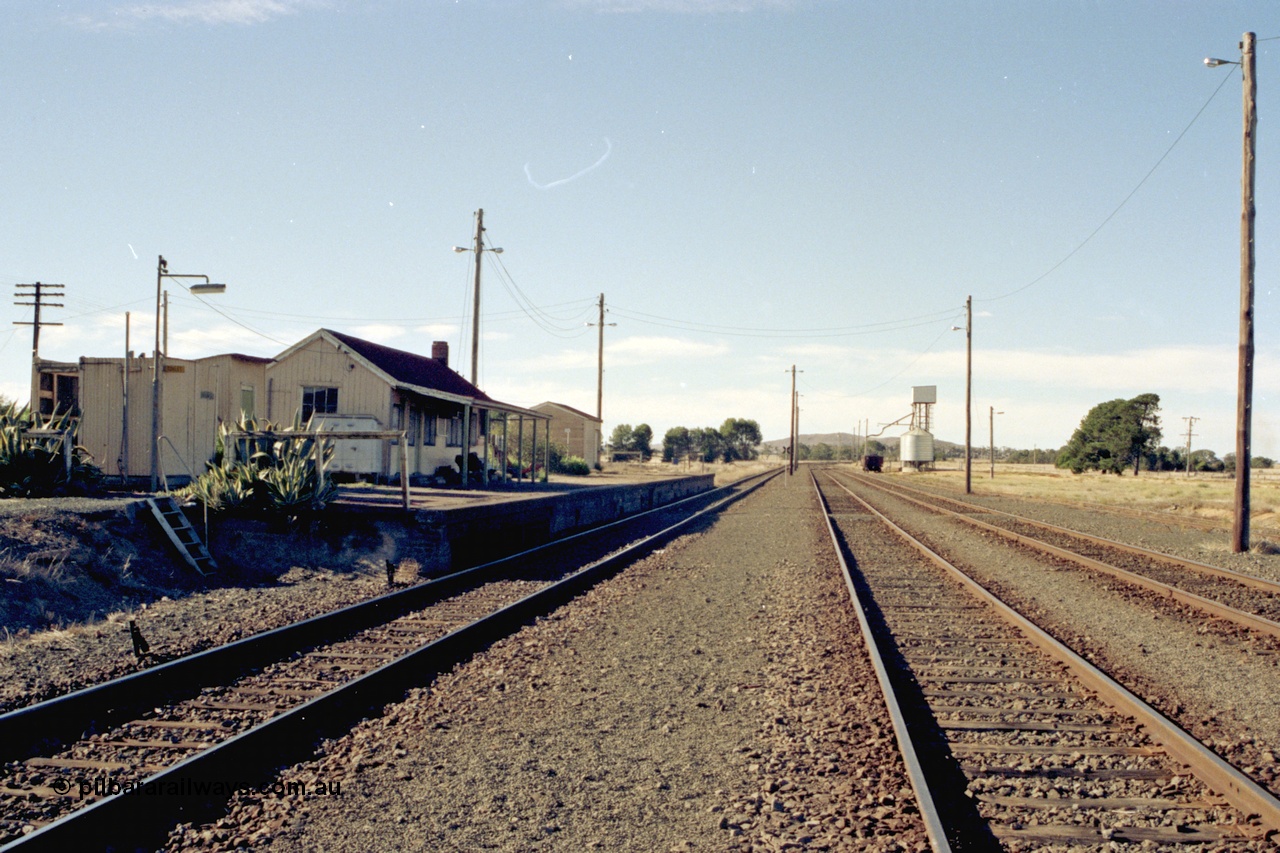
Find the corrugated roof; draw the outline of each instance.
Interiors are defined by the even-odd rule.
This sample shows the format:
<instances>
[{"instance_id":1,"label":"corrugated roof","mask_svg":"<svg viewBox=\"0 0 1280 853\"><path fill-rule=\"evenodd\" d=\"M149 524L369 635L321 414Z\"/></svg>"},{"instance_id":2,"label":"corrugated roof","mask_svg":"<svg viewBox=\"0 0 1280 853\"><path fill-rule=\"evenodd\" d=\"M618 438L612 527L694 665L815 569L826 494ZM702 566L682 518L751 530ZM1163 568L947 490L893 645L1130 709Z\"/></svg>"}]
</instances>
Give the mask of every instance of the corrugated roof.
<instances>
[{"instance_id":1,"label":"corrugated roof","mask_svg":"<svg viewBox=\"0 0 1280 853\"><path fill-rule=\"evenodd\" d=\"M486 402L495 402L482 391L450 368L433 358L392 348L331 330L325 329L327 333L400 383Z\"/></svg>"}]
</instances>

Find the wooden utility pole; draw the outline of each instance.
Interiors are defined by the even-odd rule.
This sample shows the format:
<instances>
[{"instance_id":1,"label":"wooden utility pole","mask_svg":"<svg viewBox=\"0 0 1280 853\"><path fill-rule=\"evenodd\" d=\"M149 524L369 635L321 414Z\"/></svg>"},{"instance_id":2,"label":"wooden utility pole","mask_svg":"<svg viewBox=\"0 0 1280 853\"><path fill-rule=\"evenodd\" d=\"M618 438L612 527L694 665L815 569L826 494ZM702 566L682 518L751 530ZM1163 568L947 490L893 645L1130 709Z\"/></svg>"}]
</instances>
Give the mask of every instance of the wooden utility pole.
<instances>
[{"instance_id":1,"label":"wooden utility pole","mask_svg":"<svg viewBox=\"0 0 1280 853\"><path fill-rule=\"evenodd\" d=\"M972 434L972 319L972 297L970 294L966 300L966 404L965 408L966 418L965 441L965 494L972 494L971 472L972 452L971 440Z\"/></svg>"},{"instance_id":2,"label":"wooden utility pole","mask_svg":"<svg viewBox=\"0 0 1280 853\"><path fill-rule=\"evenodd\" d=\"M599 296L598 306L599 310L598 322L594 324L588 323L587 326L598 325L598 365L597 388L597 418L602 420L603 372L603 337L605 324L605 298L603 292ZM616 326L616 323L609 323L608 326Z\"/></svg>"},{"instance_id":3,"label":"wooden utility pole","mask_svg":"<svg viewBox=\"0 0 1280 853\"><path fill-rule=\"evenodd\" d=\"M122 429L121 450L118 466L120 470L122 483L127 481L129 470L129 376L132 355L130 339L131 331L131 312L125 312L125 348L122 379Z\"/></svg>"},{"instance_id":4,"label":"wooden utility pole","mask_svg":"<svg viewBox=\"0 0 1280 853\"><path fill-rule=\"evenodd\" d=\"M598 364L597 387L597 418L602 420L602 399L603 377L603 341L605 305L604 296L602 292L599 297L598 310Z\"/></svg>"},{"instance_id":5,"label":"wooden utility pole","mask_svg":"<svg viewBox=\"0 0 1280 853\"><path fill-rule=\"evenodd\" d=\"M796 440L796 368L794 364L790 367L791 379L791 387L789 401L789 450L788 471L789 475L794 473L797 459Z\"/></svg>"},{"instance_id":6,"label":"wooden utility pole","mask_svg":"<svg viewBox=\"0 0 1280 853\"><path fill-rule=\"evenodd\" d=\"M63 284L49 284L37 282L31 284L16 284L15 299L28 301L15 301L14 305L34 307L33 322L15 321L14 325L29 325L33 327L31 394L29 406L29 414L32 419L39 413L39 374L38 370L40 330L42 326L59 326L63 324L42 321L41 314L42 307L63 307L63 303L45 301L48 297L63 298L65 294Z\"/></svg>"},{"instance_id":7,"label":"wooden utility pole","mask_svg":"<svg viewBox=\"0 0 1280 853\"><path fill-rule=\"evenodd\" d=\"M1192 430L1195 422L1199 418L1192 416L1181 418L1187 422L1186 451L1186 476L1190 477L1191 473L1192 461L1191 457L1192 449L1192 441L1193 434Z\"/></svg>"},{"instance_id":8,"label":"wooden utility pole","mask_svg":"<svg viewBox=\"0 0 1280 853\"><path fill-rule=\"evenodd\" d=\"M1254 224L1255 216L1254 197L1256 116L1255 33L1245 32L1241 43L1243 79L1243 152L1242 185L1240 301L1235 499L1232 544L1233 552L1240 553L1249 551L1250 530L1251 416L1254 346L1253 314L1254 310Z\"/></svg>"},{"instance_id":9,"label":"wooden utility pole","mask_svg":"<svg viewBox=\"0 0 1280 853\"><path fill-rule=\"evenodd\" d=\"M989 408L989 438L990 460L990 478L994 480L994 414L997 414L994 409L994 405ZM1003 412L998 413L1003 415Z\"/></svg>"},{"instance_id":10,"label":"wooden utility pole","mask_svg":"<svg viewBox=\"0 0 1280 853\"><path fill-rule=\"evenodd\" d=\"M478 209L476 216L476 226L474 254L475 258L475 267L473 293L473 315L471 349L471 365L470 380L472 385L478 386L478 359L480 307L481 263L483 251L483 209Z\"/></svg>"}]
</instances>

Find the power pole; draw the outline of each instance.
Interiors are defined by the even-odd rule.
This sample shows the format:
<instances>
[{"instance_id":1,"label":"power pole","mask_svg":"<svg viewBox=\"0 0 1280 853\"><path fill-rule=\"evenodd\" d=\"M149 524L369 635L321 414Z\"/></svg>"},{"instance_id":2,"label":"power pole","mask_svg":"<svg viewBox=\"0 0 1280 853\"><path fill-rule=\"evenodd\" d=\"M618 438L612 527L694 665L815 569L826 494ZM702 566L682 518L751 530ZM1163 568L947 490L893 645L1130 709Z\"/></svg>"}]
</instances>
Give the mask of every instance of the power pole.
<instances>
[{"instance_id":1,"label":"power pole","mask_svg":"<svg viewBox=\"0 0 1280 853\"><path fill-rule=\"evenodd\" d=\"M790 408L787 412L787 429L791 429L791 448L790 459L787 459L787 474L796 474L796 366L791 364L791 393Z\"/></svg>"},{"instance_id":2,"label":"power pole","mask_svg":"<svg viewBox=\"0 0 1280 853\"><path fill-rule=\"evenodd\" d=\"M1197 434L1192 432L1192 428L1200 418L1183 418L1187 423L1187 476L1192 475L1192 435Z\"/></svg>"},{"instance_id":3,"label":"power pole","mask_svg":"<svg viewBox=\"0 0 1280 853\"><path fill-rule=\"evenodd\" d=\"M1254 339L1253 319L1254 305L1254 226L1255 214L1254 197L1256 116L1255 33L1245 32L1241 43L1243 79L1243 152L1242 187L1240 305L1235 500L1232 540L1232 552L1240 553L1249 551L1250 530L1251 408L1253 377Z\"/></svg>"},{"instance_id":4,"label":"power pole","mask_svg":"<svg viewBox=\"0 0 1280 853\"><path fill-rule=\"evenodd\" d=\"M971 442L972 426L971 404L972 400L972 297L970 294L966 300L966 419L965 442L965 494L972 494L971 474L972 452Z\"/></svg>"},{"instance_id":5,"label":"power pole","mask_svg":"<svg viewBox=\"0 0 1280 853\"><path fill-rule=\"evenodd\" d=\"M41 312L42 307L63 307L63 303L46 301L47 298L63 298L65 285L36 282L32 284L16 284L15 299L28 301L15 301L15 306L26 306L34 308L33 322L14 321L14 325L29 325L33 327L32 364L32 380L31 397L29 407L32 421L39 412L39 374L37 369L39 358L39 335L42 326L61 326L61 323L42 321Z\"/></svg>"},{"instance_id":6,"label":"power pole","mask_svg":"<svg viewBox=\"0 0 1280 853\"><path fill-rule=\"evenodd\" d=\"M599 314L598 322L594 324L588 323L588 327L594 325L598 327L598 365L597 388L597 418L602 420L603 360L603 337L605 324L605 298L603 293L600 293L598 302ZM616 323L609 323L608 326L616 326Z\"/></svg>"}]
</instances>

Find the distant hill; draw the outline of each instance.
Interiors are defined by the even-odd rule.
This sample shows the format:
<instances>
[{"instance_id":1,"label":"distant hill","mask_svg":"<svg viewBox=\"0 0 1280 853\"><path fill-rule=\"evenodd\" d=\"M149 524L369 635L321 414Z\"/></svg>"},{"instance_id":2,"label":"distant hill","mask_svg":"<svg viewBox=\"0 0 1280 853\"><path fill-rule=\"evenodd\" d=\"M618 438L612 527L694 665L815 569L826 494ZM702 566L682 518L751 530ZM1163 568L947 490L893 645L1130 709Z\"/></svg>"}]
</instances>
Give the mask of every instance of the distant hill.
<instances>
[{"instance_id":1,"label":"distant hill","mask_svg":"<svg viewBox=\"0 0 1280 853\"><path fill-rule=\"evenodd\" d=\"M825 443L834 447L840 446L847 447L856 439L857 445L861 447L862 437L841 432L822 434L800 434L799 439L801 444L811 447L821 443ZM771 452L778 452L788 444L788 439L774 439L763 442L763 446ZM896 448L899 443L899 435L884 435L873 439L891 448ZM934 443L937 449L945 451L956 448L963 448L963 445L945 441L935 438Z\"/></svg>"}]
</instances>

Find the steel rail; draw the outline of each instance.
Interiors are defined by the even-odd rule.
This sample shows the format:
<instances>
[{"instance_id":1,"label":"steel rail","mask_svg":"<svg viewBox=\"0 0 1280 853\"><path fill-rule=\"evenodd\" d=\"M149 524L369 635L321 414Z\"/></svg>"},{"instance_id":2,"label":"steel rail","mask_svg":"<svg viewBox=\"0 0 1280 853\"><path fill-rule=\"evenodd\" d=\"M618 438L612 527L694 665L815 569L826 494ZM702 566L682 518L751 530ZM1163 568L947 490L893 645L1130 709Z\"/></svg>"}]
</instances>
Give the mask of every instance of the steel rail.
<instances>
[{"instance_id":1,"label":"steel rail","mask_svg":"<svg viewBox=\"0 0 1280 853\"><path fill-rule=\"evenodd\" d=\"M425 683L471 655L567 602L677 535L682 529L746 496L778 474L779 468L716 490L731 493L681 520L588 565L573 574L273 718L144 779L131 791L111 795L42 827L3 847L1 851L63 851L71 849L127 848L163 842L163 833L176 824L203 819L221 807L229 792L209 793L219 783L228 780L253 780L274 769L307 758L318 739L339 734L367 714L401 698L409 686Z\"/></svg>"},{"instance_id":2,"label":"steel rail","mask_svg":"<svg viewBox=\"0 0 1280 853\"><path fill-rule=\"evenodd\" d=\"M450 597L483 577L610 530L732 490L753 478L686 498L496 560L232 642L0 715L0 763L25 759L78 739L84 732L105 728L179 696L188 695L216 679L231 679L245 671L284 658L298 650L331 641L340 636L368 628ZM756 476L762 478L778 473L775 469Z\"/></svg>"},{"instance_id":3,"label":"steel rail","mask_svg":"<svg viewBox=\"0 0 1280 853\"><path fill-rule=\"evenodd\" d=\"M1264 617L1249 613L1148 577L1001 527L904 495L884 486L858 478L862 482L899 499L916 505L927 510L948 516L1016 543L1106 574L1133 585L1159 594L1172 600L1265 635L1280 639L1280 624Z\"/></svg>"},{"instance_id":4,"label":"steel rail","mask_svg":"<svg viewBox=\"0 0 1280 853\"><path fill-rule=\"evenodd\" d=\"M1005 517L1017 522L1126 552L1169 563L1208 575L1230 580L1249 587L1280 596L1280 583L1241 572L1153 550L1015 514L897 483L891 486L854 474L855 479L888 491L899 490L959 505L980 513Z\"/></svg>"},{"instance_id":5,"label":"steel rail","mask_svg":"<svg viewBox=\"0 0 1280 853\"><path fill-rule=\"evenodd\" d=\"M932 849L936 853L950 853L951 849L944 827L895 691L890 680L880 647L871 628L864 605L853 582L852 573L846 561L831 518L830 508L819 487L816 475L809 469L816 496L823 513L824 522L841 569L869 656L891 719L895 735Z\"/></svg>"},{"instance_id":6,"label":"steel rail","mask_svg":"<svg viewBox=\"0 0 1280 853\"><path fill-rule=\"evenodd\" d=\"M992 606L998 614L1025 633L1036 646L1063 664L1088 687L1096 692L1117 709L1135 718L1172 757L1188 766L1193 774L1245 815L1256 815L1269 830L1280 831L1280 801L1171 720L989 591L975 580L915 538L835 478L831 480L924 556L971 591L974 595Z\"/></svg>"}]
</instances>

